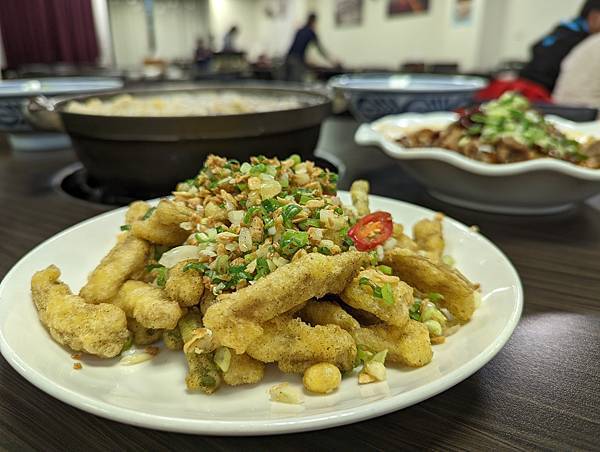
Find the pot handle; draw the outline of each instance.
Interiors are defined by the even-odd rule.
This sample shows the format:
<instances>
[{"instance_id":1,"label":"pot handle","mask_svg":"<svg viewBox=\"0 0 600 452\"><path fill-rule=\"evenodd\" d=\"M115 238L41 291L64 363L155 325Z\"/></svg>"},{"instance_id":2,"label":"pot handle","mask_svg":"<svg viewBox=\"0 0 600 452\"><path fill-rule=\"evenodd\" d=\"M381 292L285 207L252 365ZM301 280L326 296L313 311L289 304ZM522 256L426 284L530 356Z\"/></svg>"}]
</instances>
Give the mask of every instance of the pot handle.
<instances>
[{"instance_id":1,"label":"pot handle","mask_svg":"<svg viewBox=\"0 0 600 452\"><path fill-rule=\"evenodd\" d=\"M55 107L59 99L53 99L42 96L37 96L26 101L23 106L23 115L28 122L34 129L42 131L64 132L65 130L61 117Z\"/></svg>"}]
</instances>

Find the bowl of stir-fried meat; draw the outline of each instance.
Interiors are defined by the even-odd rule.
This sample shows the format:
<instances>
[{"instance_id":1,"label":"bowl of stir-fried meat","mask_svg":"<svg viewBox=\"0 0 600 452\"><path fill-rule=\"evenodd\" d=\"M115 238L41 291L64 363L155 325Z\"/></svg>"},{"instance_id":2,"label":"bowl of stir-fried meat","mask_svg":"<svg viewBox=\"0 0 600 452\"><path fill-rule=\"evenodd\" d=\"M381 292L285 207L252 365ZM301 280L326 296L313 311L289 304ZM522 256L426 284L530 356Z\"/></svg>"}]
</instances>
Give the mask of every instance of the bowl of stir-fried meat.
<instances>
[{"instance_id":1,"label":"bowl of stir-fried meat","mask_svg":"<svg viewBox=\"0 0 600 452\"><path fill-rule=\"evenodd\" d=\"M361 127L355 137L358 144L379 146L385 153L399 160L406 172L428 188L431 194L445 201L475 209L502 213L523 214L537 214L554 213L572 208L575 204L600 193L600 123L575 123L555 116L544 116L533 108L526 99L516 93L508 93L499 99L468 110L461 114L445 112L391 116Z\"/></svg>"}]
</instances>

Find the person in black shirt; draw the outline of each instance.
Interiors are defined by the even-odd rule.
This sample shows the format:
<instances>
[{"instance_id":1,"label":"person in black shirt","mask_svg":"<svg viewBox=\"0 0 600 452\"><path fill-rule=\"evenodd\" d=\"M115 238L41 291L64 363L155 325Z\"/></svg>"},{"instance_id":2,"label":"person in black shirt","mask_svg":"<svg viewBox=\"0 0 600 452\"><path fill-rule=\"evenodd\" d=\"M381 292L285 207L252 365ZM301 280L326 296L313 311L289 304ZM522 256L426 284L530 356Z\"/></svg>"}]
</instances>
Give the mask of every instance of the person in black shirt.
<instances>
[{"instance_id":1,"label":"person in black shirt","mask_svg":"<svg viewBox=\"0 0 600 452\"><path fill-rule=\"evenodd\" d=\"M308 17L306 24L297 31L291 46L287 54L285 64L285 78L287 81L302 82L305 78L307 69L306 56L307 49L310 44L314 44L322 56L332 64L336 64L330 57L321 44L315 31L317 16L315 13L311 13Z\"/></svg>"}]
</instances>

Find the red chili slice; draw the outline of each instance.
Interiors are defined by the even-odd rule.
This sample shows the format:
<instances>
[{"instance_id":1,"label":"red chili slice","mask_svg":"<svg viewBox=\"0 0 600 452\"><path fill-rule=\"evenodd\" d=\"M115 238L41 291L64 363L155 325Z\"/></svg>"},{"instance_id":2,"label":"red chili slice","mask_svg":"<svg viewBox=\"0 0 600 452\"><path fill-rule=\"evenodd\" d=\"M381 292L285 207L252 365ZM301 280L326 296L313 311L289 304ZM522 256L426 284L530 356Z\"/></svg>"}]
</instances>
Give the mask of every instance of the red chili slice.
<instances>
[{"instance_id":1,"label":"red chili slice","mask_svg":"<svg viewBox=\"0 0 600 452\"><path fill-rule=\"evenodd\" d=\"M393 233L393 221L391 215L386 212L376 212L362 218L349 230L348 235L355 243L356 248L360 251L369 251L384 243Z\"/></svg>"}]
</instances>

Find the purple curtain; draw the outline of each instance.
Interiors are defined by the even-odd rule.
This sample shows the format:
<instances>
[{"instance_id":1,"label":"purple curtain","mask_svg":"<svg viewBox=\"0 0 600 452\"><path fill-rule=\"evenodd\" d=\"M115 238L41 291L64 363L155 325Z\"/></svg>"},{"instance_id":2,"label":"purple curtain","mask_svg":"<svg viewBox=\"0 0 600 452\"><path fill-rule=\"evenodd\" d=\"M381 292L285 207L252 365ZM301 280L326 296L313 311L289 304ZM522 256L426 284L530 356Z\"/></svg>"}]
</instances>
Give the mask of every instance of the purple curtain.
<instances>
[{"instance_id":1,"label":"purple curtain","mask_svg":"<svg viewBox=\"0 0 600 452\"><path fill-rule=\"evenodd\" d=\"M6 68L17 68L22 65L36 63L56 63L91 64L96 63L99 53L91 0L0 0L0 25L6 60Z\"/></svg>"}]
</instances>

